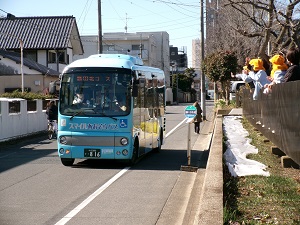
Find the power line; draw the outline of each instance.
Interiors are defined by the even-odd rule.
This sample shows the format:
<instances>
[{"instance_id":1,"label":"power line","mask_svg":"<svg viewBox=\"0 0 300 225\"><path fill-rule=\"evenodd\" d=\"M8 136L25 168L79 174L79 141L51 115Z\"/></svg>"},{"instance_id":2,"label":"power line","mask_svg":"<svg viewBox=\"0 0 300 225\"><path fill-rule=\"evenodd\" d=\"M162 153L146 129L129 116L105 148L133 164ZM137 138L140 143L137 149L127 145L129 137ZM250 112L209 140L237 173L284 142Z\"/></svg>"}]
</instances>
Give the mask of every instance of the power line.
<instances>
[{"instance_id":1,"label":"power line","mask_svg":"<svg viewBox=\"0 0 300 225\"><path fill-rule=\"evenodd\" d=\"M88 5L88 4L90 0L87 0L82 12L79 18L78 23L79 23L84 12L85 12L85 13L81 26L82 26L81 29L84 29L82 28L84 25L84 23L87 15L92 3L92 0L89 6Z\"/></svg>"},{"instance_id":2,"label":"power line","mask_svg":"<svg viewBox=\"0 0 300 225\"><path fill-rule=\"evenodd\" d=\"M194 4L185 4L181 2L178 3L170 1L160 0L145 0L147 1L155 3L157 2L158 3L163 3L167 4L180 6L193 7L199 7L199 3L201 2L197 2L198 4L197 6L195 2L195 6Z\"/></svg>"}]
</instances>

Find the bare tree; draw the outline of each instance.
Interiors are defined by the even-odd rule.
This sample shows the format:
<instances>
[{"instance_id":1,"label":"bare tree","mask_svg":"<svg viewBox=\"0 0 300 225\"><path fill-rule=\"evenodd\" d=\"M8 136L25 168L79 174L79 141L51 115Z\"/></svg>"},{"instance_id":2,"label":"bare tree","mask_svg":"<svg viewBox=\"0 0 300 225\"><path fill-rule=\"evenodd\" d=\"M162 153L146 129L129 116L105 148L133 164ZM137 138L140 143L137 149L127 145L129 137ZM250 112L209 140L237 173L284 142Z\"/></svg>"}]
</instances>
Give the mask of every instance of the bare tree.
<instances>
[{"instance_id":1,"label":"bare tree","mask_svg":"<svg viewBox=\"0 0 300 225\"><path fill-rule=\"evenodd\" d=\"M247 17L242 15L238 11L231 7L217 7L212 3L207 5L207 9L206 44L206 55L212 54L214 52L229 50L236 53L236 55L239 60L239 64L243 65L246 56L255 56L259 50L261 43L261 37L251 37L253 38L246 37L242 34L236 31L236 27L240 29L248 30L248 31L252 29L252 25L248 22Z\"/></svg>"},{"instance_id":2,"label":"bare tree","mask_svg":"<svg viewBox=\"0 0 300 225\"><path fill-rule=\"evenodd\" d=\"M235 31L244 36L250 38L257 37L261 38L261 44L257 55L263 57L267 53L273 53L281 49L286 48L292 45L298 46L299 42L297 32L299 28L299 21L295 19L298 13L296 9L300 0L281 1L269 0L227 0L223 7L230 7L236 10L239 14L243 16L251 26L251 30L246 30L241 27L235 26L231 26ZM267 51L270 43L273 49L269 52Z\"/></svg>"},{"instance_id":3,"label":"bare tree","mask_svg":"<svg viewBox=\"0 0 300 225\"><path fill-rule=\"evenodd\" d=\"M206 36L206 53L221 50L219 49L235 51L241 64L246 56L255 57L259 56L263 58L281 50L286 49L293 45L299 47L299 36L298 38L300 24L299 17L299 13L298 9L300 0L279 1L271 0L225 0L221 2L212 2L207 3Z\"/></svg>"}]
</instances>

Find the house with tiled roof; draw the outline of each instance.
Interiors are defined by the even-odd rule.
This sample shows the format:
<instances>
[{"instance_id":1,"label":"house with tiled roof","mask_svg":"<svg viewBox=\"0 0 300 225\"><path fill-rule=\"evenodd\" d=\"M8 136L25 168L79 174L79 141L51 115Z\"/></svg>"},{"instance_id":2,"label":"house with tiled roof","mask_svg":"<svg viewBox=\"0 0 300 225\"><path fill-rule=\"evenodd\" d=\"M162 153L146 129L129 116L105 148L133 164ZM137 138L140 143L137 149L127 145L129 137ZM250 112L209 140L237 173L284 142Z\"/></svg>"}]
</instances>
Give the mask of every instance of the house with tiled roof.
<instances>
[{"instance_id":1,"label":"house with tiled roof","mask_svg":"<svg viewBox=\"0 0 300 225\"><path fill-rule=\"evenodd\" d=\"M23 72L24 82L24 87L33 92L46 92L50 82L56 80L66 65L73 61L73 56L83 54L83 49L75 17L71 16L50 16L48 17L16 17L0 18L0 94L6 90L10 91L17 88L21 88L21 75Z\"/></svg>"}]
</instances>

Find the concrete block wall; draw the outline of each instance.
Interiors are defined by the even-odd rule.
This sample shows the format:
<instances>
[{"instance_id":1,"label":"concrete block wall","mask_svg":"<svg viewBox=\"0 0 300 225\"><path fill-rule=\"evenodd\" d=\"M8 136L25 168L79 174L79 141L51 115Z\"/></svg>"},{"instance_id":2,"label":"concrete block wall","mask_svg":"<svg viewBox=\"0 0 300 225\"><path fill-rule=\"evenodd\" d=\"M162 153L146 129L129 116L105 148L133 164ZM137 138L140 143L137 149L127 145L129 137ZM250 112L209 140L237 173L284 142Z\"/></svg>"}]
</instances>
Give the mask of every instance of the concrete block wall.
<instances>
[{"instance_id":1,"label":"concrete block wall","mask_svg":"<svg viewBox=\"0 0 300 225\"><path fill-rule=\"evenodd\" d=\"M36 100L37 107L35 111L27 111L27 101L23 99L0 99L0 142L7 141L16 138L28 135L42 131L47 129L47 117L45 111L43 108L43 100ZM9 102L13 101L20 101L20 112L14 113L9 113Z\"/></svg>"}]
</instances>

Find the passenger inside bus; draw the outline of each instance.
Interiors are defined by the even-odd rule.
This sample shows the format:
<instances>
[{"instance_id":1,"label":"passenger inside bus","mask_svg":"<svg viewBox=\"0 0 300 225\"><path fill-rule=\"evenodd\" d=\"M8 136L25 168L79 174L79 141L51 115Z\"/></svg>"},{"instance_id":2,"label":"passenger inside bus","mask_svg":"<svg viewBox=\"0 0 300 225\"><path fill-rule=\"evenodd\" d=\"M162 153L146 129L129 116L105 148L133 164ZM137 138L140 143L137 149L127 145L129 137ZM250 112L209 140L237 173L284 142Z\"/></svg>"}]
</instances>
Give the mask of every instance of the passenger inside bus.
<instances>
[{"instance_id":1,"label":"passenger inside bus","mask_svg":"<svg viewBox=\"0 0 300 225\"><path fill-rule=\"evenodd\" d=\"M102 108L109 108L109 105L110 107L112 101L111 100L109 93L110 92L105 92L107 93L102 93L101 96L101 104Z\"/></svg>"},{"instance_id":2,"label":"passenger inside bus","mask_svg":"<svg viewBox=\"0 0 300 225\"><path fill-rule=\"evenodd\" d=\"M124 97L120 95L118 95L115 100L114 103L115 101L115 105L116 105L118 110L126 111L127 110L126 103L126 99L124 95Z\"/></svg>"},{"instance_id":3,"label":"passenger inside bus","mask_svg":"<svg viewBox=\"0 0 300 225\"><path fill-rule=\"evenodd\" d=\"M75 98L74 96L73 104L76 105L80 104L84 104L88 106L90 105L90 101L88 100L87 96L86 96L82 93L76 93Z\"/></svg>"}]
</instances>

